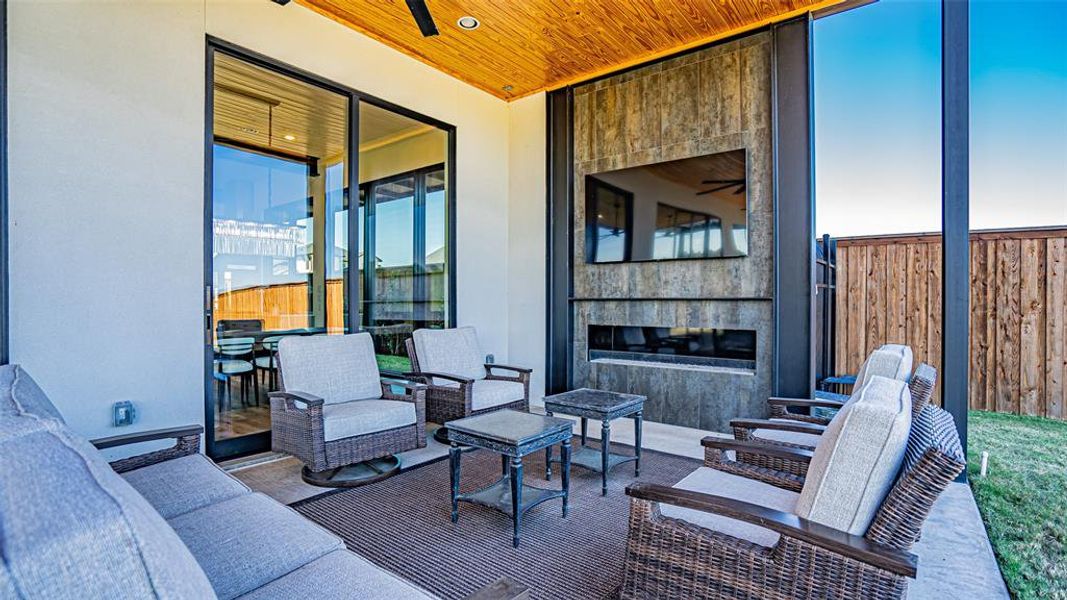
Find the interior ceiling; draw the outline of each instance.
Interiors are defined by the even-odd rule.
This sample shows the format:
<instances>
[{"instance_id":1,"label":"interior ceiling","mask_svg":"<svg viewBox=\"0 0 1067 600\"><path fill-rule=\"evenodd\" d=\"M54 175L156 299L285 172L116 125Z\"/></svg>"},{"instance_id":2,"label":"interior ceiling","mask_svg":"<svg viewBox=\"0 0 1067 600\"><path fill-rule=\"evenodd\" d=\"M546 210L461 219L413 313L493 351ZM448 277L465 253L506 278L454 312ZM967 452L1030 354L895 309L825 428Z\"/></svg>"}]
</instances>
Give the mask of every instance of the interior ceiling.
<instances>
[{"instance_id":1,"label":"interior ceiling","mask_svg":"<svg viewBox=\"0 0 1067 600\"><path fill-rule=\"evenodd\" d=\"M219 52L214 59L214 137L267 150L272 150L298 157L332 158L341 156L345 151L348 105L347 97L251 64ZM410 118L372 105L362 104L360 110L359 140L361 149L366 150L428 131L434 128Z\"/></svg>"},{"instance_id":2,"label":"interior ceiling","mask_svg":"<svg viewBox=\"0 0 1067 600\"><path fill-rule=\"evenodd\" d=\"M512 99L576 82L811 11L815 11L855 0L427 0L427 4L441 35L423 38L404 0L296 0L301 4L500 98ZM455 24L465 14L478 18L482 26L467 32Z\"/></svg>"}]
</instances>

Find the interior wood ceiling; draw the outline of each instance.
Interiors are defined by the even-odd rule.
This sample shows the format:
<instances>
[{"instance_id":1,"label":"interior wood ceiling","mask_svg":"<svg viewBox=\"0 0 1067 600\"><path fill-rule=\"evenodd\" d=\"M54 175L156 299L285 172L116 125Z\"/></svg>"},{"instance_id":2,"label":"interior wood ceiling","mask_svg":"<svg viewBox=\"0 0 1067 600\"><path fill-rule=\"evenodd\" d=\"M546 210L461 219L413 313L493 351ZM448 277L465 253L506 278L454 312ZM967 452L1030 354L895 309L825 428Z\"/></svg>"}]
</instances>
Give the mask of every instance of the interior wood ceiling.
<instances>
[{"instance_id":1,"label":"interior wood ceiling","mask_svg":"<svg viewBox=\"0 0 1067 600\"><path fill-rule=\"evenodd\" d=\"M855 0L427 0L427 4L441 35L423 38L404 0L297 0L298 3L503 99L513 99L570 84L811 11L816 11ZM455 24L465 14L478 18L482 25L474 31L464 31Z\"/></svg>"},{"instance_id":2,"label":"interior wood ceiling","mask_svg":"<svg viewBox=\"0 0 1067 600\"><path fill-rule=\"evenodd\" d=\"M260 148L276 150L286 154L324 159L338 157L345 151L348 105L347 97L250 64L220 52L214 59L214 136ZM373 105L363 104L360 108L360 148L367 149L416 135L434 128L413 119Z\"/></svg>"}]
</instances>

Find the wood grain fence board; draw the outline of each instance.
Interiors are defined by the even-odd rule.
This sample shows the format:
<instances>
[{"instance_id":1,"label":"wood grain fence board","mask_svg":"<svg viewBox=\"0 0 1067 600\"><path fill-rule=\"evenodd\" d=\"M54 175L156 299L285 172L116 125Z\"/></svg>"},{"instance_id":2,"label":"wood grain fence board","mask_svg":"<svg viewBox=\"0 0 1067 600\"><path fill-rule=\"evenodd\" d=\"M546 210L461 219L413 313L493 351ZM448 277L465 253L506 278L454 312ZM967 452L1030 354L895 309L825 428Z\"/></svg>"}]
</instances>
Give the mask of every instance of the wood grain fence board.
<instances>
[{"instance_id":1,"label":"wood grain fence board","mask_svg":"<svg viewBox=\"0 0 1067 600\"><path fill-rule=\"evenodd\" d=\"M925 362L940 364L941 359L942 335L941 319L931 319L930 315L941 315L943 302L941 280L942 282L942 247L940 243L935 245L927 245L928 259L928 264L926 276L927 284L927 305L925 313L925 319L927 323L926 352ZM941 406L941 379L939 378L936 384L931 401L937 405Z\"/></svg>"},{"instance_id":2,"label":"wood grain fence board","mask_svg":"<svg viewBox=\"0 0 1067 600\"><path fill-rule=\"evenodd\" d=\"M852 304L848 293L849 289L849 269L847 269L847 258L850 250L843 248L838 248L836 257L837 265L835 270L836 278L836 287L834 291L835 311L835 373L849 373L851 368L850 358L848 354L848 307Z\"/></svg>"},{"instance_id":3,"label":"wood grain fence board","mask_svg":"<svg viewBox=\"0 0 1067 600\"><path fill-rule=\"evenodd\" d=\"M865 273L866 253L863 248L848 252L848 269L857 276L849 278L849 302L847 306L848 330L848 353L850 365L861 364L865 358L864 352L866 347L865 337L866 329L865 324L867 303Z\"/></svg>"},{"instance_id":4,"label":"wood grain fence board","mask_svg":"<svg viewBox=\"0 0 1067 600\"><path fill-rule=\"evenodd\" d=\"M1046 268L1047 272L1046 295L1047 316L1046 321L1046 336L1047 352L1045 368L1046 416L1063 419L1067 417L1065 410L1065 388L1067 388L1067 239L1046 239Z\"/></svg>"},{"instance_id":5,"label":"wood grain fence board","mask_svg":"<svg viewBox=\"0 0 1067 600\"><path fill-rule=\"evenodd\" d=\"M907 343L907 310L906 306L907 286L907 247L903 245L888 245L886 249L887 270L886 329L886 343L896 343L903 344Z\"/></svg>"},{"instance_id":6,"label":"wood grain fence board","mask_svg":"<svg viewBox=\"0 0 1067 600\"><path fill-rule=\"evenodd\" d=\"M930 318L927 312L927 299L928 283L927 279L928 257L928 244L908 244L907 308L907 334L908 344L912 349L916 364L925 361L927 357L927 333Z\"/></svg>"},{"instance_id":7,"label":"wood grain fence board","mask_svg":"<svg viewBox=\"0 0 1067 600\"><path fill-rule=\"evenodd\" d=\"M986 263L986 281L987 322L985 336L987 349L985 370L986 374L986 385L985 396L986 410L993 411L997 410L996 397L997 343L997 335L999 316L996 299L997 245L996 243L985 243Z\"/></svg>"},{"instance_id":8,"label":"wood grain fence board","mask_svg":"<svg viewBox=\"0 0 1067 600\"><path fill-rule=\"evenodd\" d=\"M1044 256L1045 244L1043 240L1020 240L1020 321L1021 325L1019 358L1020 370L1020 410L1022 414L1031 415L1044 414L1045 356L1045 307L1045 263Z\"/></svg>"},{"instance_id":9,"label":"wood grain fence board","mask_svg":"<svg viewBox=\"0 0 1067 600\"><path fill-rule=\"evenodd\" d=\"M972 232L971 240L969 372L969 404L973 408L1067 419L1067 228ZM906 343L912 346L917 361L924 360L939 368L941 347L941 240L937 233L837 240L839 289L836 310L837 372L856 373L868 351L884 343ZM853 305L858 298L863 300L859 310Z\"/></svg>"},{"instance_id":10,"label":"wood grain fence board","mask_svg":"<svg viewBox=\"0 0 1067 600\"><path fill-rule=\"evenodd\" d=\"M866 345L864 355L868 355L885 342L886 306L886 246L872 246L866 248L867 277L866 281L867 299L867 310L865 339Z\"/></svg>"},{"instance_id":11,"label":"wood grain fence board","mask_svg":"<svg viewBox=\"0 0 1067 600\"><path fill-rule=\"evenodd\" d=\"M1020 326L1019 303L1019 257L1020 249L1018 240L997 240L998 261L997 266L996 289L998 322L997 335L997 393L996 406L998 411L1003 412L1019 413L1019 340Z\"/></svg>"},{"instance_id":12,"label":"wood grain fence board","mask_svg":"<svg viewBox=\"0 0 1067 600\"><path fill-rule=\"evenodd\" d=\"M984 336L976 333L985 331L986 314L985 257L981 243L972 240L969 245L970 255L970 305L969 328L972 333L969 337L969 408L974 409L984 408L985 371L984 366L986 346Z\"/></svg>"}]
</instances>

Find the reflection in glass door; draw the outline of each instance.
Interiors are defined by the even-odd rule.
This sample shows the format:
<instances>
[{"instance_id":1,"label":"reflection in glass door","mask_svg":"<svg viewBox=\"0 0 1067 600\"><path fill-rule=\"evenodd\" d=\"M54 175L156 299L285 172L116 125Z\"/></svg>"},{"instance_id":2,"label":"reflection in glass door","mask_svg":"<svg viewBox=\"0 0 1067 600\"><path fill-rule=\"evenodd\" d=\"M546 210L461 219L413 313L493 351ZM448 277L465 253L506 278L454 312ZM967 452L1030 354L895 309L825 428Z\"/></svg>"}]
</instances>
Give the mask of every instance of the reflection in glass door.
<instances>
[{"instance_id":1,"label":"reflection in glass door","mask_svg":"<svg viewBox=\"0 0 1067 600\"><path fill-rule=\"evenodd\" d=\"M215 51L213 57L213 99L211 160L209 304L206 340L210 345L211 395L209 450L215 458L269 448L270 411L267 393L278 386L276 345L287 336L345 333L346 325L348 253L347 154L349 97Z\"/></svg>"}]
</instances>

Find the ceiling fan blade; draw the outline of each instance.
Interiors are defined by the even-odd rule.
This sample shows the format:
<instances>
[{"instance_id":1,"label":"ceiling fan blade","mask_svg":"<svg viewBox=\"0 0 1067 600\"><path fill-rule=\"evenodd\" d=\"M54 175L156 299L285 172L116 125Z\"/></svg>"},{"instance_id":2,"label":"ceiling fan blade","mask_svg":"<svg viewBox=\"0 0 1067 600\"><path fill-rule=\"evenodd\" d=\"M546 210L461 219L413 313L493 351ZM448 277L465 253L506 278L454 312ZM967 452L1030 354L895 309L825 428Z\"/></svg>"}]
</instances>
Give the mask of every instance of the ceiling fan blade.
<instances>
[{"instance_id":1,"label":"ceiling fan blade","mask_svg":"<svg viewBox=\"0 0 1067 600\"><path fill-rule=\"evenodd\" d=\"M729 183L734 184L739 183L743 180L733 179L729 179L725 180L704 180L700 183L705 184L720 184Z\"/></svg>"},{"instance_id":2,"label":"ceiling fan blade","mask_svg":"<svg viewBox=\"0 0 1067 600\"><path fill-rule=\"evenodd\" d=\"M425 0L406 0L407 5L414 18L415 21L424 37L429 37L438 35L439 31L427 6Z\"/></svg>"}]
</instances>

